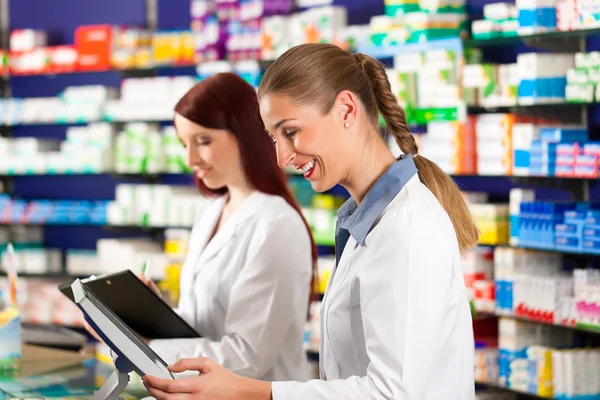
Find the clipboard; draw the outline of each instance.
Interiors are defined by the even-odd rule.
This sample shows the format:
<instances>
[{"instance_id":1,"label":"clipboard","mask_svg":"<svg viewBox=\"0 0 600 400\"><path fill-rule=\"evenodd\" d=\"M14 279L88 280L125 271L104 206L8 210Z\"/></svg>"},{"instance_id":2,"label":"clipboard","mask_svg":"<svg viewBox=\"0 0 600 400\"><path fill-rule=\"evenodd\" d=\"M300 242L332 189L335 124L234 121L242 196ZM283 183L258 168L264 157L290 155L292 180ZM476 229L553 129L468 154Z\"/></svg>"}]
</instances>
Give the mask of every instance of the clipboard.
<instances>
[{"instance_id":1,"label":"clipboard","mask_svg":"<svg viewBox=\"0 0 600 400\"><path fill-rule=\"evenodd\" d=\"M129 327L144 337L150 339L197 338L201 336L160 297L149 288L134 274L129 269L118 273L100 276L94 279L85 280L85 285L91 291ZM72 301L75 302L71 286L72 282L59 285L59 290Z\"/></svg>"}]
</instances>

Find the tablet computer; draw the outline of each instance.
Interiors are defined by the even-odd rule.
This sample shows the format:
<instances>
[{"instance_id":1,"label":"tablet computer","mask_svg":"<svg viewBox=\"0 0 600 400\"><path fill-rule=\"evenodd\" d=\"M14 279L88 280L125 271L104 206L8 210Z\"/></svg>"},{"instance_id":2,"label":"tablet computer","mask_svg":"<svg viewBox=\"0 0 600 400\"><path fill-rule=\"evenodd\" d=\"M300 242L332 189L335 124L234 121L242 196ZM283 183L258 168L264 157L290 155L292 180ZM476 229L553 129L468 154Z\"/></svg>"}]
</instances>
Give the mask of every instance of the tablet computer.
<instances>
[{"instance_id":1,"label":"tablet computer","mask_svg":"<svg viewBox=\"0 0 600 400\"><path fill-rule=\"evenodd\" d=\"M83 283L78 278L71 286L75 302L82 311L86 320L117 356L115 361L117 369L121 372L127 373L132 370L142 377L148 374L164 379L174 379L173 375L169 370L167 364L144 342Z\"/></svg>"},{"instance_id":2,"label":"tablet computer","mask_svg":"<svg viewBox=\"0 0 600 400\"><path fill-rule=\"evenodd\" d=\"M201 336L193 328L171 308L162 298L158 296L149 288L130 270L120 272L82 281L89 290L133 330L148 339L196 338ZM59 286L60 291L73 301L75 301L70 282Z\"/></svg>"}]
</instances>

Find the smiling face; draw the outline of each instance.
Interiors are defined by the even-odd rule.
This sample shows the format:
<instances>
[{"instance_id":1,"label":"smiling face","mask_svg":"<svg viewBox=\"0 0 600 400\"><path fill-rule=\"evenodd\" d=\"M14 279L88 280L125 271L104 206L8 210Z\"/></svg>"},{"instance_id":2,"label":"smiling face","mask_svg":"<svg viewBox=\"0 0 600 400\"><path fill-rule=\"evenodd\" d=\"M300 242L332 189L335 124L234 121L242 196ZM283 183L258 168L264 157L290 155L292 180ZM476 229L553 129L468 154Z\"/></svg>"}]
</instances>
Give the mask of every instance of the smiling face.
<instances>
[{"instance_id":1,"label":"smiling face","mask_svg":"<svg viewBox=\"0 0 600 400\"><path fill-rule=\"evenodd\" d=\"M343 118L334 105L330 112L323 114L317 107L296 105L288 96L272 93L261 98L260 105L261 115L268 133L274 140L276 146L278 165L282 168L292 166L303 173L305 178L310 181L314 190L318 192L326 191L342 181L347 173L347 156L345 158L347 142L343 122Z\"/></svg>"},{"instance_id":2,"label":"smiling face","mask_svg":"<svg viewBox=\"0 0 600 400\"><path fill-rule=\"evenodd\" d=\"M174 120L178 136L186 149L188 166L194 169L196 175L204 184L207 188L215 190L234 184L238 184L244 181L245 177L237 141L229 131L206 128L176 113Z\"/></svg>"}]
</instances>

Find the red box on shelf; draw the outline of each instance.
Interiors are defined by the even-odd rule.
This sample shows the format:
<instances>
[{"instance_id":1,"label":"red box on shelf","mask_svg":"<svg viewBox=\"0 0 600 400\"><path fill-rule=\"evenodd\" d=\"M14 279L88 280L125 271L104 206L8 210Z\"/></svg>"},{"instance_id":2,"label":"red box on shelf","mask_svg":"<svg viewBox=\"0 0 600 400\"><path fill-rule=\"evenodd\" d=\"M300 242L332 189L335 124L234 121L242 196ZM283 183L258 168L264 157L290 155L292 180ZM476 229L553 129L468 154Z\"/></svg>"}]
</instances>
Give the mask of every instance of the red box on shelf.
<instances>
[{"instance_id":1,"label":"red box on shelf","mask_svg":"<svg viewBox=\"0 0 600 400\"><path fill-rule=\"evenodd\" d=\"M63 45L65 46L56 46L50 48L50 72L55 73L63 73L72 72L77 69L78 57L78 53L75 46Z\"/></svg>"},{"instance_id":2,"label":"red box on shelf","mask_svg":"<svg viewBox=\"0 0 600 400\"><path fill-rule=\"evenodd\" d=\"M91 25L87 26L80 26L75 31L75 45L78 55L78 59L77 66L79 70L88 71L97 71L110 69L111 65L111 54L113 39L113 27L109 25Z\"/></svg>"}]
</instances>

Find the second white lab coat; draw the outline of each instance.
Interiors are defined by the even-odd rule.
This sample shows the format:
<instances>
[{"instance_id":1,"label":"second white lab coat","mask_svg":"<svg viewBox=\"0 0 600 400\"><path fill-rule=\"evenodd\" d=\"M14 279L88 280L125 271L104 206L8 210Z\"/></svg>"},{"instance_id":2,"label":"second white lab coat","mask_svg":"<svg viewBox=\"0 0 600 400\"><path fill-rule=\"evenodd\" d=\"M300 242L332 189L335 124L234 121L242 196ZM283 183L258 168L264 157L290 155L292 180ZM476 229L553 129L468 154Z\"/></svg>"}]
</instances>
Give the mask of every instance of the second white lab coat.
<instances>
[{"instance_id":1,"label":"second white lab coat","mask_svg":"<svg viewBox=\"0 0 600 400\"><path fill-rule=\"evenodd\" d=\"M303 346L303 335L307 313L312 269L311 246L308 232L299 214L282 197L269 195L255 191L245 201L207 244L224 208L227 197L207 200L201 205L191 234L188 256L181 272L180 300L177 312L201 334L202 338L192 339L152 340L149 346L169 364L183 358L208 357L232 371L241 375L264 380L293 380L304 381L309 378L307 359Z\"/></svg>"},{"instance_id":2,"label":"second white lab coat","mask_svg":"<svg viewBox=\"0 0 600 400\"><path fill-rule=\"evenodd\" d=\"M304 383L276 382L272 383L273 400L472 400L474 396L474 345L471 316L461 268L458 244L453 226L448 216L432 193L414 175L385 209L366 238L363 246L358 245L353 236L349 239L336 269L331 276L322 306L321 360L321 379Z\"/></svg>"}]
</instances>

